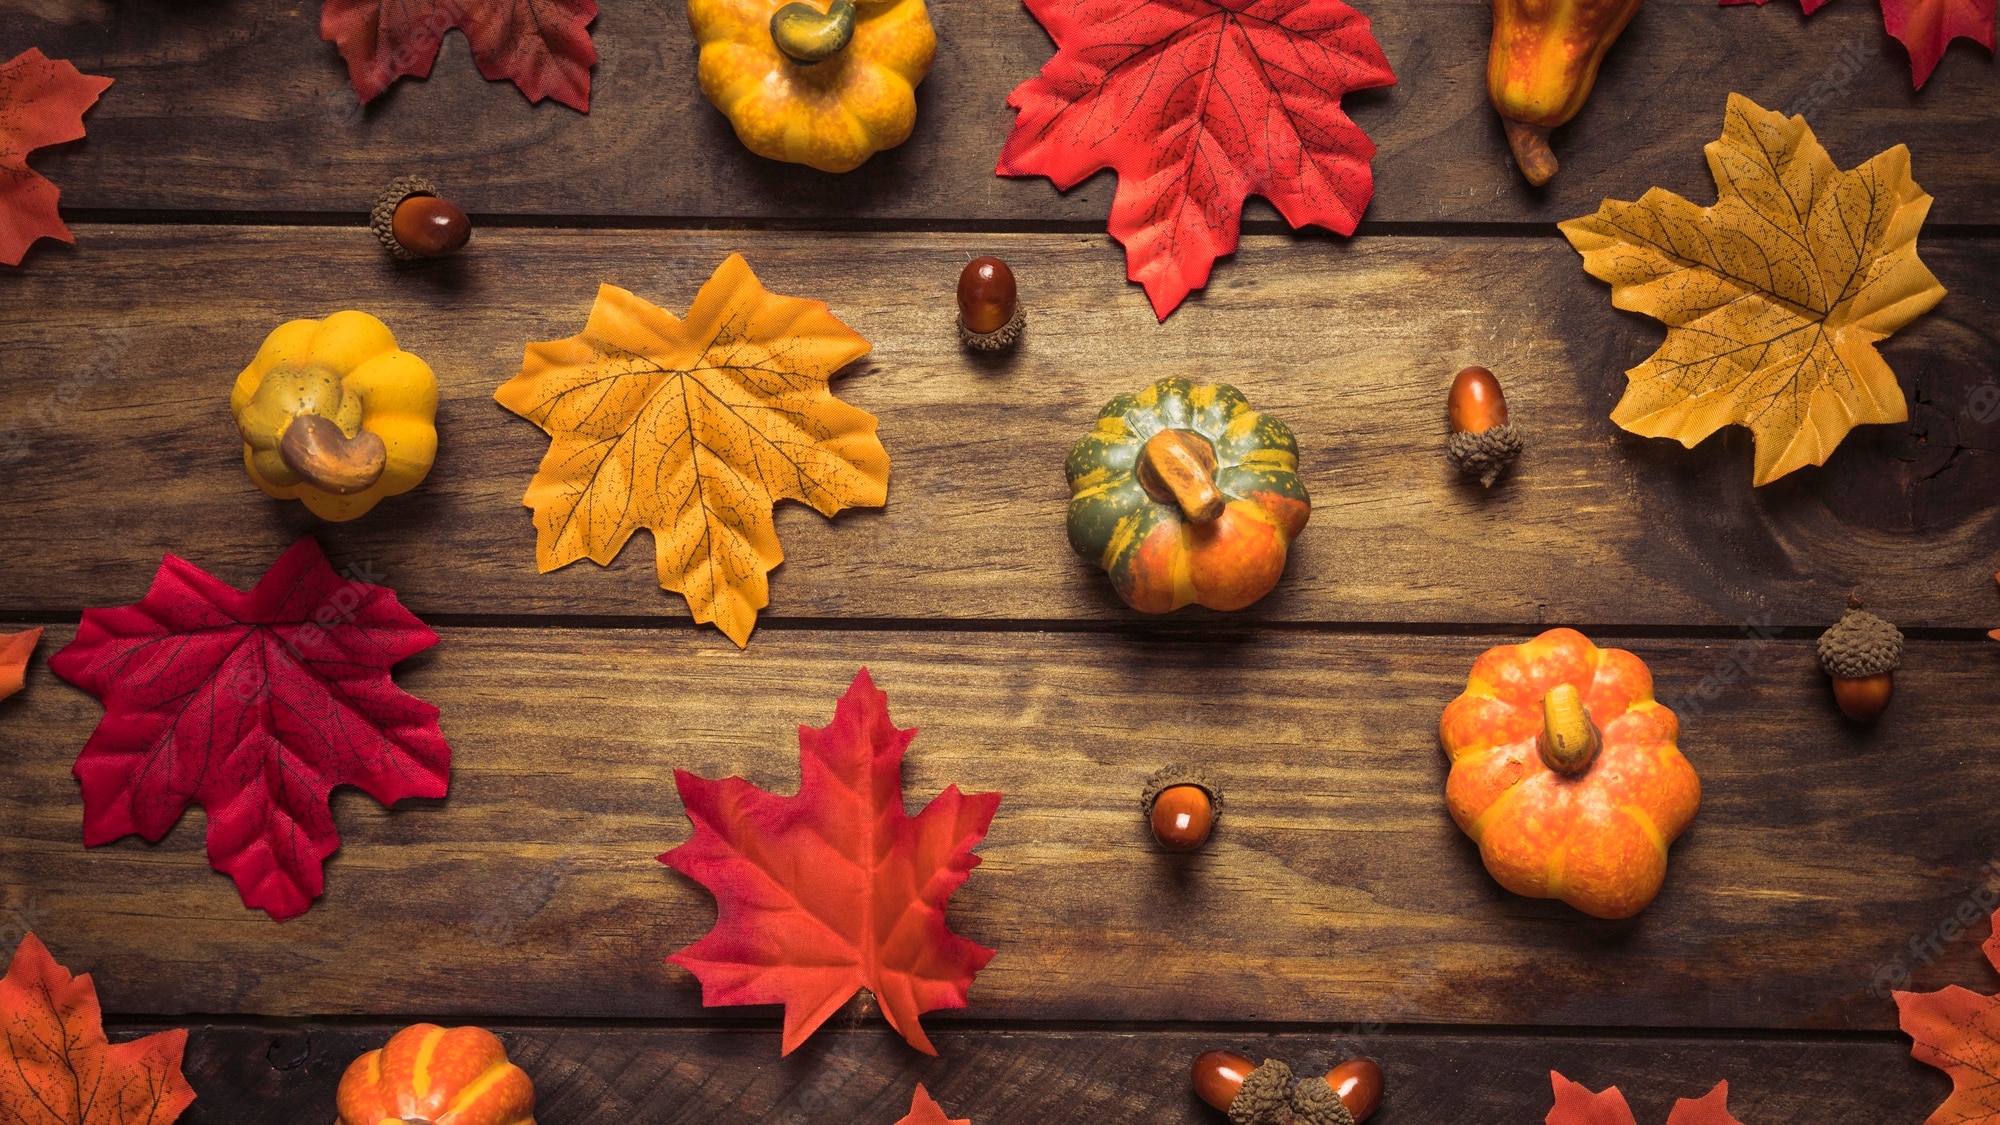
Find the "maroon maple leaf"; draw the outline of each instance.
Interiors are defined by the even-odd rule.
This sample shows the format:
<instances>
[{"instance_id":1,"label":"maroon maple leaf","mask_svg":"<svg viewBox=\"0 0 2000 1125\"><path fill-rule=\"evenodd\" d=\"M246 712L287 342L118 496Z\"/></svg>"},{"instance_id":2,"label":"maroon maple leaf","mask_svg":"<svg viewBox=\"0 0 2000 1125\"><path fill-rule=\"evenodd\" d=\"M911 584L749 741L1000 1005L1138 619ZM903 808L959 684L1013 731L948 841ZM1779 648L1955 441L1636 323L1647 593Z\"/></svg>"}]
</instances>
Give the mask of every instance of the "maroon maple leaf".
<instances>
[{"instance_id":1,"label":"maroon maple leaf","mask_svg":"<svg viewBox=\"0 0 2000 1125\"><path fill-rule=\"evenodd\" d=\"M587 27L599 12L595 0L325 0L321 21L322 38L338 45L361 103L369 102L402 75L428 76L446 31L456 26L466 35L480 73L489 80L511 79L532 104L548 96L581 112L589 112L590 71L597 58Z\"/></svg>"},{"instance_id":2,"label":"maroon maple leaf","mask_svg":"<svg viewBox=\"0 0 2000 1125\"><path fill-rule=\"evenodd\" d=\"M52 671L103 700L107 711L74 765L84 798L84 843L93 847L135 833L157 842L195 801L207 812L210 865L235 879L246 906L264 909L280 921L303 912L322 889L322 862L340 843L327 801L333 786L352 783L386 805L408 796L444 796L451 754L437 726L438 709L396 688L387 671L396 663L437 643L437 636L400 605L392 591L335 573L310 537L290 548L249 592L238 591L179 558L166 556L147 595L132 607L86 610L76 639L50 660Z\"/></svg>"},{"instance_id":3,"label":"maroon maple leaf","mask_svg":"<svg viewBox=\"0 0 2000 1125\"><path fill-rule=\"evenodd\" d=\"M1294 227L1312 224L1351 235L1371 199L1374 145L1340 108L1344 92L1393 84L1395 79L1365 17L1340 0L1025 0L1059 48L1037 77L1018 86L1007 101L1019 114L995 170L1002 175L1045 175L1064 191L1106 167L1119 173L1108 231L1127 248L1129 279L1142 283L1162 321L1193 289L1206 285L1214 259L1236 249L1242 202L1252 193L1266 197Z\"/></svg>"}]
</instances>

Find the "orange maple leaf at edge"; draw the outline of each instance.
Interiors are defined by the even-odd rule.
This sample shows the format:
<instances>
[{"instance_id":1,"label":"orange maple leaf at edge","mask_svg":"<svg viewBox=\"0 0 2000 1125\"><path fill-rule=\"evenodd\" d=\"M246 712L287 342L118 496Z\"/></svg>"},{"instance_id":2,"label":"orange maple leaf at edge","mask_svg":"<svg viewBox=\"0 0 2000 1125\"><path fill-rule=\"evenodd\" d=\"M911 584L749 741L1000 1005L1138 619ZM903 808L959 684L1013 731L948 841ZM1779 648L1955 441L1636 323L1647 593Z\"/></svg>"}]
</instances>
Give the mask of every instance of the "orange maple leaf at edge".
<instances>
[{"instance_id":1,"label":"orange maple leaf at edge","mask_svg":"<svg viewBox=\"0 0 2000 1125\"><path fill-rule=\"evenodd\" d=\"M0 1020L6 1024L0 1043L0 1110L9 1120L54 1122L63 1125L170 1125L196 1096L180 1071L187 1032L178 1028L113 1046L103 1034L98 1001L90 975L71 976L32 933L23 938L0 985Z\"/></svg>"},{"instance_id":2,"label":"orange maple leaf at edge","mask_svg":"<svg viewBox=\"0 0 2000 1125\"><path fill-rule=\"evenodd\" d=\"M941 1107L928 1093L925 1087L920 1083L915 1086L910 1112L894 1125L972 1125L971 1119L948 1119Z\"/></svg>"},{"instance_id":3,"label":"orange maple leaf at edge","mask_svg":"<svg viewBox=\"0 0 2000 1125\"><path fill-rule=\"evenodd\" d=\"M5 699L21 691L25 683L26 666L43 632L40 627L11 634L0 634L0 699Z\"/></svg>"},{"instance_id":4,"label":"orange maple leaf at edge","mask_svg":"<svg viewBox=\"0 0 2000 1125\"><path fill-rule=\"evenodd\" d=\"M19 265L31 244L43 237L74 242L58 211L59 188L29 167L26 159L33 150L85 137L82 116L114 82L108 78L82 74L69 61L49 59L38 48L30 48L0 67L0 264Z\"/></svg>"},{"instance_id":5,"label":"orange maple leaf at edge","mask_svg":"<svg viewBox=\"0 0 2000 1125\"><path fill-rule=\"evenodd\" d=\"M1953 1092L1926 1120L1925 1125L2000 1121L2000 996L1982 995L1954 985L1933 993L1894 992L1902 1030L1913 1038L1912 1058L1946 1072L1953 1081ZM2000 970L2000 932L1995 932L1981 946L1990 963ZM2000 912L1995 912L1995 925L2000 928Z\"/></svg>"},{"instance_id":6,"label":"orange maple leaf at edge","mask_svg":"<svg viewBox=\"0 0 2000 1125\"><path fill-rule=\"evenodd\" d=\"M1581 1084L1571 1081L1556 1071L1550 1071L1556 1103L1545 1119L1545 1125L1636 1125L1636 1120L1622 1094L1615 1085L1595 1094ZM1666 1125L1743 1125L1727 1111L1728 1084L1723 1080L1699 1099L1679 1098L1670 1112Z\"/></svg>"},{"instance_id":7,"label":"orange maple leaf at edge","mask_svg":"<svg viewBox=\"0 0 2000 1125\"><path fill-rule=\"evenodd\" d=\"M764 289L741 256L732 254L700 290L684 321L617 286L602 285L583 333L569 339L527 345L522 371L496 391L497 402L548 431L551 445L525 495L538 529L537 562L545 573L585 557L607 566L640 526L653 531L660 585L685 596L697 622L712 622L740 646L746 645L758 611L769 603L767 573L783 560L771 511L778 499L802 500L829 517L845 507L885 504L890 458L876 436L876 418L832 396L830 378L871 349L867 341L836 319L822 302L775 295Z\"/></svg>"}]
</instances>

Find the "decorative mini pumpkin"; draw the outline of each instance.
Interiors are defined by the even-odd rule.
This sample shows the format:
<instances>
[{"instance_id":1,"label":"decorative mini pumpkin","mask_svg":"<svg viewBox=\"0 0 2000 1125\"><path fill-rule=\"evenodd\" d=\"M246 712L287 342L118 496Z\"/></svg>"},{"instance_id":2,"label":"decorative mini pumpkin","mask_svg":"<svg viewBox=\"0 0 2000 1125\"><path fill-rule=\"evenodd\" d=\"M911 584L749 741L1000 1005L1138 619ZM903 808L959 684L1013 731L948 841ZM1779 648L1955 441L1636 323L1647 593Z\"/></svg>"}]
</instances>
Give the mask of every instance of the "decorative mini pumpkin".
<instances>
[{"instance_id":1,"label":"decorative mini pumpkin","mask_svg":"<svg viewBox=\"0 0 2000 1125\"><path fill-rule=\"evenodd\" d=\"M525 1072L508 1061L503 1043L491 1033L479 1027L444 1028L424 1022L401 1029L382 1047L360 1056L343 1075L337 1093L338 1125L534 1125L534 1086Z\"/></svg>"},{"instance_id":2,"label":"decorative mini pumpkin","mask_svg":"<svg viewBox=\"0 0 2000 1125\"><path fill-rule=\"evenodd\" d=\"M1653 699L1651 675L1642 660L1623 650L1598 648L1577 631L1559 627L1523 644L1491 648L1475 662L1465 692L1446 708L1440 726L1441 739L1452 764L1445 795L1454 821L1478 844L1487 870L1508 890L1528 897L1557 898L1596 918L1619 919L1635 915L1653 900L1664 881L1669 846L1694 818L1700 802L1700 780L1676 746L1678 722L1672 711Z\"/></svg>"},{"instance_id":3,"label":"decorative mini pumpkin","mask_svg":"<svg viewBox=\"0 0 2000 1125\"><path fill-rule=\"evenodd\" d=\"M875 152L904 143L913 128L916 110L914 88L926 77L935 53L936 38L923 0L831 0L825 11L805 0L688 0L688 18L700 48L698 74L705 95L731 121L741 142L758 155L837 173L853 170Z\"/></svg>"},{"instance_id":4,"label":"decorative mini pumpkin","mask_svg":"<svg viewBox=\"0 0 2000 1125\"><path fill-rule=\"evenodd\" d=\"M345 310L320 321L297 320L282 325L267 337L254 360L239 376L231 395L231 410L243 440L246 467L253 481L272 498L301 500L312 512L329 521L348 521L368 512L382 497L406 493L424 480L436 455L437 384L431 368L415 355L400 350L391 332L379 319L362 312Z\"/></svg>"},{"instance_id":5,"label":"decorative mini pumpkin","mask_svg":"<svg viewBox=\"0 0 2000 1125\"><path fill-rule=\"evenodd\" d=\"M1293 434L1283 423L1253 410L1239 391L1228 385L1196 386L1185 378L1168 378L1138 393L1116 396L1100 412L1096 429L1076 444L1065 463L1072 494L1068 519L1069 540L1075 552L1106 570L1123 601L1142 612L1164 613L1194 602L1215 610L1236 610L1252 604L1273 589L1283 572L1289 545L1310 518L1310 498L1296 473L1297 451Z\"/></svg>"}]
</instances>

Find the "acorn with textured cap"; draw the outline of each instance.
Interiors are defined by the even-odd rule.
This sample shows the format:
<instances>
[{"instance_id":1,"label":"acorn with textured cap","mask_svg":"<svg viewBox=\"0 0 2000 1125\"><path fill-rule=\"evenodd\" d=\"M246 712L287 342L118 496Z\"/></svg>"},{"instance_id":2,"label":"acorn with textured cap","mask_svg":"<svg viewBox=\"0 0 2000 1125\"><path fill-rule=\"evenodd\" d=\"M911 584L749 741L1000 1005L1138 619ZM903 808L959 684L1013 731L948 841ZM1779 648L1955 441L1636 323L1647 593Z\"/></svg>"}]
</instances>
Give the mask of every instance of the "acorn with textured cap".
<instances>
[{"instance_id":1,"label":"acorn with textured cap","mask_svg":"<svg viewBox=\"0 0 2000 1125\"><path fill-rule=\"evenodd\" d=\"M1169 851L1191 851L1200 848L1207 840L1221 809L1222 800L1220 788L1201 771L1181 764L1173 764L1162 768L1149 778L1142 793L1141 804L1156 840Z\"/></svg>"},{"instance_id":2,"label":"acorn with textured cap","mask_svg":"<svg viewBox=\"0 0 2000 1125\"><path fill-rule=\"evenodd\" d=\"M1451 433L1447 445L1448 458L1460 472L1479 478L1483 486L1490 488L1524 448L1522 437L1510 423L1507 405L1497 379L1489 369L1471 365L1460 371L1454 379L1448 398L1448 419Z\"/></svg>"},{"instance_id":3,"label":"acorn with textured cap","mask_svg":"<svg viewBox=\"0 0 2000 1125\"><path fill-rule=\"evenodd\" d=\"M1357 1125L1372 1115L1379 1104L1383 1087L1382 1069L1372 1059L1352 1058L1333 1068L1326 1076L1295 1080L1291 1068L1281 1061L1267 1059L1262 1065L1253 1065L1247 1056L1228 1050L1211 1050L1195 1058L1191 1076L1196 1093L1205 1103L1228 1114L1232 1125Z\"/></svg>"},{"instance_id":4,"label":"acorn with textured cap","mask_svg":"<svg viewBox=\"0 0 2000 1125\"><path fill-rule=\"evenodd\" d=\"M461 249L469 240L471 230L469 220L464 211L438 194L435 184L425 177L412 175L397 178L378 197L370 217L370 228L387 249L398 259L406 261L447 256Z\"/></svg>"},{"instance_id":5,"label":"acorn with textured cap","mask_svg":"<svg viewBox=\"0 0 2000 1125\"><path fill-rule=\"evenodd\" d=\"M1893 691L1893 671L1899 666L1904 638L1898 629L1885 620L1862 609L1860 598L1851 596L1842 620L1824 632L1817 642L1817 652L1823 668L1831 678L1834 695L1842 713L1856 722L1872 722L1885 711Z\"/></svg>"}]
</instances>

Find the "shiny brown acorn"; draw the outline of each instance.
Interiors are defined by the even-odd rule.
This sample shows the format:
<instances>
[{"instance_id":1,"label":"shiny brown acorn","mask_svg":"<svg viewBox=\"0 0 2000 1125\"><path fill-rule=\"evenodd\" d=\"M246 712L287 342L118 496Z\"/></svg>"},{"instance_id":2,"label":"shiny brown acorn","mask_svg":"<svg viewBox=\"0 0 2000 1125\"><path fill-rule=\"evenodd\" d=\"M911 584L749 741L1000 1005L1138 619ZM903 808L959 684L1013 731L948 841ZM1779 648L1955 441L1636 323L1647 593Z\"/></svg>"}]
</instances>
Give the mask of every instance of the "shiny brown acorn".
<instances>
[{"instance_id":1,"label":"shiny brown acorn","mask_svg":"<svg viewBox=\"0 0 2000 1125\"><path fill-rule=\"evenodd\" d=\"M1017 285L1013 272L1003 261L993 257L979 257L967 263L957 281L956 297L959 313L959 330L962 343L977 350L1000 351L1012 346L1018 339L1026 319L1019 303Z\"/></svg>"},{"instance_id":2,"label":"shiny brown acorn","mask_svg":"<svg viewBox=\"0 0 2000 1125\"><path fill-rule=\"evenodd\" d=\"M1209 837L1223 804L1219 787L1201 771L1176 762L1162 768L1149 778L1142 792L1141 805L1155 839L1165 848L1172 851L1192 851L1201 847Z\"/></svg>"},{"instance_id":3,"label":"shiny brown acorn","mask_svg":"<svg viewBox=\"0 0 2000 1125\"><path fill-rule=\"evenodd\" d=\"M1242 1116L1268 1122L1296 1121L1294 1086L1289 1066L1269 1059L1261 1067L1239 1053L1226 1050L1211 1050L1196 1057L1190 1074L1197 1096L1213 1108L1229 1114L1247 1085L1260 1104ZM1368 1058L1346 1060L1328 1071L1324 1081L1356 1124L1370 1117L1379 1106L1383 1089L1383 1076L1380 1066Z\"/></svg>"},{"instance_id":4,"label":"shiny brown acorn","mask_svg":"<svg viewBox=\"0 0 2000 1125\"><path fill-rule=\"evenodd\" d=\"M1829 675L1837 706L1848 718L1857 722L1873 722L1886 710L1893 692L1893 673L1900 663L1903 636L1890 622L1864 610L1858 595L1850 598L1842 620L1824 632L1817 642L1817 652L1824 670Z\"/></svg>"},{"instance_id":5,"label":"shiny brown acorn","mask_svg":"<svg viewBox=\"0 0 2000 1125\"><path fill-rule=\"evenodd\" d=\"M467 245L471 232L470 221L464 211L439 194L435 184L423 176L403 176L392 182L378 197L370 218L370 227L388 250L399 259L410 260L448 256Z\"/></svg>"},{"instance_id":6,"label":"shiny brown acorn","mask_svg":"<svg viewBox=\"0 0 2000 1125\"><path fill-rule=\"evenodd\" d=\"M1469 366L1461 370L1454 379L1448 397L1448 419L1450 432L1446 451L1452 464L1463 473L1479 477L1483 486L1490 487L1522 451L1523 441L1518 431L1510 424L1507 404L1497 379L1489 369L1479 366Z\"/></svg>"}]
</instances>

